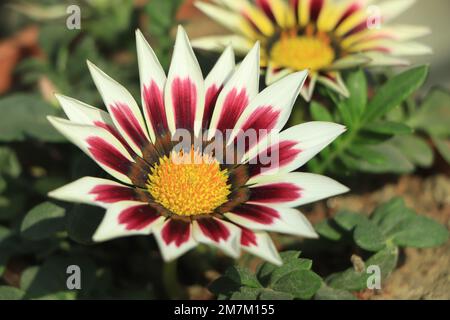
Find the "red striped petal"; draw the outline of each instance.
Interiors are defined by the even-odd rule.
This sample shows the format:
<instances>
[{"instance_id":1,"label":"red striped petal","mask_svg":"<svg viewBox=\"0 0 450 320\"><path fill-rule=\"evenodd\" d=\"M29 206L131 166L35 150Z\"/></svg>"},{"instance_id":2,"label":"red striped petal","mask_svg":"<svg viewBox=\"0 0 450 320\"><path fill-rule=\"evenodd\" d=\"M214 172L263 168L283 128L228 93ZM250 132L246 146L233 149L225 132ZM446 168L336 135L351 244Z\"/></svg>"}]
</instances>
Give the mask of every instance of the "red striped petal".
<instances>
[{"instance_id":1,"label":"red striped petal","mask_svg":"<svg viewBox=\"0 0 450 320\"><path fill-rule=\"evenodd\" d=\"M150 85L144 85L143 92L143 97L146 110L147 114L150 119L152 127L157 134L161 135L165 132L168 131L168 127L165 110L163 96L163 92L159 88L155 81L151 81Z\"/></svg>"},{"instance_id":2,"label":"red striped petal","mask_svg":"<svg viewBox=\"0 0 450 320\"><path fill-rule=\"evenodd\" d=\"M95 160L102 164L123 174L127 175L131 167L131 162L111 144L105 140L99 137L87 137L88 149Z\"/></svg>"},{"instance_id":3,"label":"red striped petal","mask_svg":"<svg viewBox=\"0 0 450 320\"><path fill-rule=\"evenodd\" d=\"M209 87L206 91L205 98L205 107L203 116L202 127L207 129L209 125L211 120L215 105L217 101L218 96L220 92L223 88L223 84L219 87L216 86L218 85L213 84L213 85Z\"/></svg>"},{"instance_id":4,"label":"red striped petal","mask_svg":"<svg viewBox=\"0 0 450 320\"><path fill-rule=\"evenodd\" d=\"M249 247L250 246L257 246L257 239L255 233L247 228L241 227L241 245Z\"/></svg>"},{"instance_id":5,"label":"red striped petal","mask_svg":"<svg viewBox=\"0 0 450 320\"><path fill-rule=\"evenodd\" d=\"M148 141L142 127L130 108L129 106L123 103L116 103L115 105L111 105L110 108L112 114L118 123L128 136L132 139L133 143L140 147L141 151L146 145Z\"/></svg>"},{"instance_id":6,"label":"red striped petal","mask_svg":"<svg viewBox=\"0 0 450 320\"><path fill-rule=\"evenodd\" d=\"M279 213L274 209L269 207L252 204L243 204L233 209L232 212L233 213L243 217L244 218L254 221L261 224L272 224L275 219L279 219L280 217Z\"/></svg>"},{"instance_id":7,"label":"red striped petal","mask_svg":"<svg viewBox=\"0 0 450 320\"><path fill-rule=\"evenodd\" d=\"M265 164L261 161L261 157L263 157L271 159L273 153L278 153L278 168L286 165L295 159L298 154L302 151L296 146L298 142L294 141L285 140L280 142L280 143L272 146L267 149L251 160L249 162L249 176L252 177L261 173L264 168L268 168L273 165L273 163Z\"/></svg>"},{"instance_id":8,"label":"red striped petal","mask_svg":"<svg viewBox=\"0 0 450 320\"><path fill-rule=\"evenodd\" d=\"M265 203L273 203L282 202L293 201L301 197L301 193L302 189L296 185L291 183L277 183L269 184L262 186L250 188L250 197L249 201L255 201Z\"/></svg>"},{"instance_id":9,"label":"red striped petal","mask_svg":"<svg viewBox=\"0 0 450 320\"><path fill-rule=\"evenodd\" d=\"M173 242L175 246L179 247L190 239L190 235L191 231L190 227L190 223L178 220L171 219L164 227L161 232L162 238L166 245L170 245Z\"/></svg>"},{"instance_id":10,"label":"red striped petal","mask_svg":"<svg viewBox=\"0 0 450 320\"><path fill-rule=\"evenodd\" d=\"M183 79L177 78L172 81L172 97L176 128L193 129L194 125L196 111L197 95L197 90L195 84L188 78Z\"/></svg>"},{"instance_id":11,"label":"red striped petal","mask_svg":"<svg viewBox=\"0 0 450 320\"><path fill-rule=\"evenodd\" d=\"M95 195L94 200L106 203L112 203L120 201L129 200L136 200L135 191L132 189L124 186L112 185L97 185L87 193Z\"/></svg>"},{"instance_id":12,"label":"red striped petal","mask_svg":"<svg viewBox=\"0 0 450 320\"><path fill-rule=\"evenodd\" d=\"M222 240L226 241L229 237L230 236L230 232L226 226L222 223L215 219L209 218L205 218L207 219L198 219L197 221L201 230L205 236L216 242L220 242Z\"/></svg>"},{"instance_id":13,"label":"red striped petal","mask_svg":"<svg viewBox=\"0 0 450 320\"><path fill-rule=\"evenodd\" d=\"M118 218L120 224L126 224L125 228L128 230L139 230L143 229L160 217L160 216L155 209L147 205L141 205L137 206L129 207L121 212Z\"/></svg>"},{"instance_id":14,"label":"red striped petal","mask_svg":"<svg viewBox=\"0 0 450 320\"><path fill-rule=\"evenodd\" d=\"M238 92L236 88L233 88L227 95L225 99L221 114L216 128L222 132L228 129L233 129L235 126L237 121L248 104L249 100L245 87Z\"/></svg>"}]
</instances>

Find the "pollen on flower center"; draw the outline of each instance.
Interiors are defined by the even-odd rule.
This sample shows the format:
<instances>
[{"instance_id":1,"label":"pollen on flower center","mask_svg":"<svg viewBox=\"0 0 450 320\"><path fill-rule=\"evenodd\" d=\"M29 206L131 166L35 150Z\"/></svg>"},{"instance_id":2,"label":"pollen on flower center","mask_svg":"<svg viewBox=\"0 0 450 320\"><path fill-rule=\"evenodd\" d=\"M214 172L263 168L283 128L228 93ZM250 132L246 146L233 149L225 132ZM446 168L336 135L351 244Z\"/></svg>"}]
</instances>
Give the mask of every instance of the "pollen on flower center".
<instances>
[{"instance_id":1,"label":"pollen on flower center","mask_svg":"<svg viewBox=\"0 0 450 320\"><path fill-rule=\"evenodd\" d=\"M311 36L287 37L282 36L272 47L270 53L271 59L276 66L290 68L296 70L311 69L313 72L329 65L334 61L335 53L326 37Z\"/></svg>"},{"instance_id":2,"label":"pollen on flower center","mask_svg":"<svg viewBox=\"0 0 450 320\"><path fill-rule=\"evenodd\" d=\"M216 208L227 201L227 197L230 193L230 186L227 182L228 178L228 173L227 169L221 170L220 166L216 159L210 156L191 149L190 152L178 151L180 152L172 151L169 157L165 156L159 159L159 162L155 164L148 176L147 188L156 201L175 214L182 216L189 216L203 214L209 214Z\"/></svg>"}]
</instances>

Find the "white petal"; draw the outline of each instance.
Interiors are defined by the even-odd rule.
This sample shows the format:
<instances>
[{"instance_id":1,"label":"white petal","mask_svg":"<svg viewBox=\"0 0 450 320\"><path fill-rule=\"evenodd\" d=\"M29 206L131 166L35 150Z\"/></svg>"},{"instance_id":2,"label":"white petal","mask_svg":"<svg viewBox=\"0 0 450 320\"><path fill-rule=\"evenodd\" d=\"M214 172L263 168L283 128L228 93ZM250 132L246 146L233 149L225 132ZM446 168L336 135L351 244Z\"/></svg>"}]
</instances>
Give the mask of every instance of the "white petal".
<instances>
[{"instance_id":1,"label":"white petal","mask_svg":"<svg viewBox=\"0 0 450 320\"><path fill-rule=\"evenodd\" d=\"M232 75L219 95L217 101L216 106L211 121L210 129L211 137L214 135L214 130L218 129L225 129L221 127L228 129L232 129L235 125L234 121L228 122L223 121L225 115L233 112L233 118L237 119L242 111L256 95L259 89L259 43L257 42L241 63L237 69ZM234 97L239 96L243 106L237 108L235 99L229 99L233 96Z\"/></svg>"},{"instance_id":2,"label":"white petal","mask_svg":"<svg viewBox=\"0 0 450 320\"><path fill-rule=\"evenodd\" d=\"M202 128L207 129L209 128L209 125L218 95L223 88L224 84L232 73L234 69L235 65L234 53L232 47L227 47L215 64L208 75L205 80L205 107L204 111L202 124Z\"/></svg>"},{"instance_id":3,"label":"white petal","mask_svg":"<svg viewBox=\"0 0 450 320\"><path fill-rule=\"evenodd\" d=\"M241 54L245 54L250 51L252 47L252 43L244 37L236 35L222 35L218 36L209 36L197 38L192 40L191 44L195 48L211 51L221 51L225 48L230 45L237 53Z\"/></svg>"},{"instance_id":4,"label":"white petal","mask_svg":"<svg viewBox=\"0 0 450 320\"><path fill-rule=\"evenodd\" d=\"M323 75L318 76L317 81L320 83L333 90L344 97L349 97L350 94L341 76L340 72L332 72L332 74L330 74L330 77Z\"/></svg>"},{"instance_id":5,"label":"white petal","mask_svg":"<svg viewBox=\"0 0 450 320\"><path fill-rule=\"evenodd\" d=\"M177 235L177 236L181 237L185 236L185 238L179 240L179 242L174 238L175 234L171 234L168 238L167 234L172 232L168 232L168 231L173 223L179 223L177 221L169 218L164 223L160 223L156 225L153 231L157 242L159 246L163 259L167 262L175 259L196 246L197 246L197 242L194 238L192 232L192 223L186 222L186 227L187 229Z\"/></svg>"},{"instance_id":6,"label":"white petal","mask_svg":"<svg viewBox=\"0 0 450 320\"><path fill-rule=\"evenodd\" d=\"M109 132L102 128L93 126L74 123L64 119L50 116L46 117L56 129L70 141L76 145L89 156L100 165L103 169L114 177L126 183L131 183L130 179L126 175L123 168L134 162L133 159L122 144ZM106 143L113 150L119 154L121 158L114 157L105 154L101 159L91 152L92 144L89 142L93 139L101 139L101 141ZM120 167L108 165L111 161L118 162Z\"/></svg>"},{"instance_id":7,"label":"white petal","mask_svg":"<svg viewBox=\"0 0 450 320\"><path fill-rule=\"evenodd\" d=\"M272 240L269 235L265 232L259 232L253 231L249 229L243 229L242 232L241 241L242 249L265 260L278 266L282 266L282 260Z\"/></svg>"},{"instance_id":8,"label":"white petal","mask_svg":"<svg viewBox=\"0 0 450 320\"><path fill-rule=\"evenodd\" d=\"M317 234L311 224L303 214L297 210L292 208L288 208L276 205L263 205L247 203L245 205L234 208L231 212L224 214L228 219L235 223L243 226L249 229L256 230L269 231L311 238L318 238ZM267 212L272 212L273 215L267 214Z\"/></svg>"},{"instance_id":9,"label":"white petal","mask_svg":"<svg viewBox=\"0 0 450 320\"><path fill-rule=\"evenodd\" d=\"M142 156L142 152L141 151L143 142L138 141L149 141L148 133L139 107L130 93L121 85L110 77L89 61L87 61L90 72L95 84L103 99L104 103L108 110L112 118L117 129L126 140L136 154Z\"/></svg>"},{"instance_id":10,"label":"white petal","mask_svg":"<svg viewBox=\"0 0 450 320\"><path fill-rule=\"evenodd\" d=\"M284 173L292 171L300 167L333 141L341 134L345 131L345 126L336 123L316 121L312 121L291 127L281 132L277 141L265 150L261 151L263 147L269 145L268 141L263 139L260 143L257 148L253 148L246 157L249 161L250 165L265 164L263 172L258 173L261 175L271 175ZM261 161L256 162L256 155L259 150L259 156L264 159L265 163ZM248 184L254 183L259 175L254 175L256 176L249 179ZM270 150L270 157L267 156Z\"/></svg>"},{"instance_id":11,"label":"white petal","mask_svg":"<svg viewBox=\"0 0 450 320\"><path fill-rule=\"evenodd\" d=\"M179 25L175 45L164 94L167 117L169 128L173 134L177 128L194 129L196 133L200 128L203 115L204 105L204 83L201 70L188 39L186 31Z\"/></svg>"},{"instance_id":12,"label":"white petal","mask_svg":"<svg viewBox=\"0 0 450 320\"><path fill-rule=\"evenodd\" d=\"M276 68L274 68L273 63L269 62L266 70L265 81L266 85L270 85L286 76L287 75L293 72L293 70L287 68L283 68L279 70Z\"/></svg>"},{"instance_id":13,"label":"white petal","mask_svg":"<svg viewBox=\"0 0 450 320\"><path fill-rule=\"evenodd\" d=\"M252 129L257 131L262 130L274 131L278 133L284 126L288 120L295 102L302 86L309 73L305 70L288 75L266 88L255 97L244 111L236 124L235 129L230 137L230 143L233 143L233 140L241 130L244 134L247 130ZM258 127L262 125L265 127Z\"/></svg>"},{"instance_id":14,"label":"white petal","mask_svg":"<svg viewBox=\"0 0 450 320\"><path fill-rule=\"evenodd\" d=\"M163 217L156 213L145 203L133 201L123 201L113 205L108 208L104 217L93 237L94 241L99 242L109 240L115 238L134 235L147 235L151 233L156 225L161 223L164 219ZM146 215L147 211L138 211L141 210L152 210ZM134 220L130 217L134 214ZM136 214L140 214L140 216L136 216Z\"/></svg>"},{"instance_id":15,"label":"white petal","mask_svg":"<svg viewBox=\"0 0 450 320\"><path fill-rule=\"evenodd\" d=\"M58 94L55 94L55 96L68 118L72 121L76 123L92 125L96 125L96 122L102 122L111 125L113 125L112 119L108 113L104 111L77 100L70 97Z\"/></svg>"},{"instance_id":16,"label":"white petal","mask_svg":"<svg viewBox=\"0 0 450 320\"><path fill-rule=\"evenodd\" d=\"M151 99L154 100L163 102L163 95L166 78L165 73L154 52L150 45L148 43L140 30L136 30L136 37L137 53L139 69L141 95L141 99L145 118L152 141L155 141L155 129L153 124L159 119L156 117L152 117L152 114L158 112L164 112L162 115L165 119L165 115L164 105L161 106L149 105L149 99L146 98L146 93L151 88L153 89L151 93L160 95L160 97ZM160 109L157 107L163 107Z\"/></svg>"},{"instance_id":17,"label":"white petal","mask_svg":"<svg viewBox=\"0 0 450 320\"><path fill-rule=\"evenodd\" d=\"M84 177L77 180L50 192L49 192L48 196L59 200L96 205L106 208L110 207L115 202L127 200L132 200L134 191L133 189L129 187L111 180L92 177ZM113 192L109 197L107 193L108 186L110 190L109 192Z\"/></svg>"},{"instance_id":18,"label":"white petal","mask_svg":"<svg viewBox=\"0 0 450 320\"><path fill-rule=\"evenodd\" d=\"M340 194L347 192L349 189L338 182L325 176L309 173L292 172L278 175L260 176L252 181L255 184L250 186L250 196L249 200L253 203L268 204L272 203L282 206L291 207L295 207L303 205ZM289 193L283 192L283 188L287 191L292 191ZM280 196L276 193L280 191ZM256 195L252 197L252 192ZM258 196L257 192L261 192ZM266 194L266 196L260 196Z\"/></svg>"}]
</instances>

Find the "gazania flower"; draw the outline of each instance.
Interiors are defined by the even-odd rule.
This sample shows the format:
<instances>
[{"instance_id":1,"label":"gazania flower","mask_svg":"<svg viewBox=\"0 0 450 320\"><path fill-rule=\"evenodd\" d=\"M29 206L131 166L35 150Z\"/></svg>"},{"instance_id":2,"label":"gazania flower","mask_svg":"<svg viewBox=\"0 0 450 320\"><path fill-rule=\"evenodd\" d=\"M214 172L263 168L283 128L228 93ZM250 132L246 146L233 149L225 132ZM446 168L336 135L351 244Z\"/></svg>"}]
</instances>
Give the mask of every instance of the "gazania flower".
<instances>
[{"instance_id":1,"label":"gazania flower","mask_svg":"<svg viewBox=\"0 0 450 320\"><path fill-rule=\"evenodd\" d=\"M269 235L264 231L270 231L308 237L316 237L315 231L305 217L295 207L347 191L346 187L324 176L292 171L301 166L344 131L344 127L335 123L319 122L306 123L278 132L286 123L297 95L306 77L306 72L294 73L258 93L259 66L259 45L255 45L236 70L233 49L227 48L204 80L184 29L179 27L170 69L167 78L153 51L139 31L136 34L141 87L142 109L127 90L89 62L89 69L109 113L60 94L56 97L70 120L48 117L53 126L80 148L108 173L119 181L89 177L84 177L49 193L52 198L95 205L106 208L106 213L93 238L96 242L124 236L154 234L164 259L171 260L202 243L214 246L233 257L237 257L242 249L277 264L282 263ZM173 137L180 131L193 133L196 140L207 128L223 133L230 128L234 133L258 130L257 142L245 144L244 154L237 163L229 164L220 162L213 152L208 153L192 144L178 150ZM270 136L260 129L269 129L277 135L278 141L264 150L278 154L278 166L270 168L262 160L265 153L258 148ZM227 141L228 149L237 141L230 135ZM216 137L210 139L202 142L208 146Z\"/></svg>"},{"instance_id":2,"label":"gazania flower","mask_svg":"<svg viewBox=\"0 0 450 320\"><path fill-rule=\"evenodd\" d=\"M397 16L413 4L414 0L386 0L381 3L369 0L289 0L255 0L251 2L246 0L213 0L217 5L196 1L197 8L232 31L230 35L206 37L192 40L194 47L210 50L220 49L231 43L237 52L248 52L255 41L259 40L262 46L261 65L266 68L266 83L269 84L292 72L305 69L310 69L310 75L302 91L302 95L306 100L310 100L316 83L320 83L345 96L349 94L341 78L340 70L364 64L374 66L408 64L399 56L415 55L429 53L430 49L423 45L409 40L427 34L429 30L423 27L399 25L388 25L389 21Z\"/></svg>"}]
</instances>

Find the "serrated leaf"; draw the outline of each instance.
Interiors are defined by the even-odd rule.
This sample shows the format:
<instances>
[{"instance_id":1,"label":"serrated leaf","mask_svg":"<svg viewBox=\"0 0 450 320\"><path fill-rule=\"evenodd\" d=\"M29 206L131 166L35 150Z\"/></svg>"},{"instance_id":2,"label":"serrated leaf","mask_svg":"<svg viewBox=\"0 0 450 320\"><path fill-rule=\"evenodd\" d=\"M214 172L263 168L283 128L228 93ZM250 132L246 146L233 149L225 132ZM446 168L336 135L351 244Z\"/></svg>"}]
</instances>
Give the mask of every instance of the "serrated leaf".
<instances>
[{"instance_id":1,"label":"serrated leaf","mask_svg":"<svg viewBox=\"0 0 450 320\"><path fill-rule=\"evenodd\" d=\"M405 208L405 204L403 198L399 197L395 197L390 200L378 206L374 211L371 216L371 220L375 223L379 225L382 221L387 216L392 212L403 209Z\"/></svg>"},{"instance_id":2,"label":"serrated leaf","mask_svg":"<svg viewBox=\"0 0 450 320\"><path fill-rule=\"evenodd\" d=\"M255 274L251 272L247 269L239 266L233 266L229 268L228 268L224 275L224 276L228 278L232 281L241 286L243 286L255 288L260 288L262 287L257 278Z\"/></svg>"},{"instance_id":3,"label":"serrated leaf","mask_svg":"<svg viewBox=\"0 0 450 320\"><path fill-rule=\"evenodd\" d=\"M376 224L368 220L365 220L358 224L355 229L353 236L355 241L357 245L363 249L376 252L384 248L386 240L381 231Z\"/></svg>"},{"instance_id":4,"label":"serrated leaf","mask_svg":"<svg viewBox=\"0 0 450 320\"><path fill-rule=\"evenodd\" d=\"M398 251L397 247L387 246L384 249L371 256L365 263L366 270L359 272L355 271L352 267L342 272L333 274L328 277L326 281L329 286L336 289L355 291L360 291L367 288L367 279L371 274L366 272L369 266L379 266L382 280L383 280L390 274L397 264L398 255Z\"/></svg>"},{"instance_id":5,"label":"serrated leaf","mask_svg":"<svg viewBox=\"0 0 450 320\"><path fill-rule=\"evenodd\" d=\"M346 290L337 289L327 286L324 282L321 287L316 293L314 297L315 300L357 300L357 298L350 292Z\"/></svg>"},{"instance_id":6,"label":"serrated leaf","mask_svg":"<svg viewBox=\"0 0 450 320\"><path fill-rule=\"evenodd\" d=\"M318 275L313 272L309 270L298 270L287 274L280 278L277 282L273 284L272 289L283 292L288 293L299 299L310 299L317 291L321 287L322 279Z\"/></svg>"},{"instance_id":7,"label":"serrated leaf","mask_svg":"<svg viewBox=\"0 0 450 320\"><path fill-rule=\"evenodd\" d=\"M395 231L391 232L393 242L400 246L422 248L438 246L445 243L449 237L447 228L441 224L425 216L414 215L403 220L396 226Z\"/></svg>"},{"instance_id":8,"label":"serrated leaf","mask_svg":"<svg viewBox=\"0 0 450 320\"><path fill-rule=\"evenodd\" d=\"M294 298L291 294L283 292L271 290L272 289L266 289L262 290L258 298L260 300L293 300Z\"/></svg>"},{"instance_id":9,"label":"serrated leaf","mask_svg":"<svg viewBox=\"0 0 450 320\"><path fill-rule=\"evenodd\" d=\"M279 267L267 262L263 263L260 267L257 272L257 276L260 282L265 286L270 286L273 284L286 274L291 272L295 270L309 270L312 265L312 260L299 258L300 252L298 251L287 251L279 253L284 265Z\"/></svg>"},{"instance_id":10,"label":"serrated leaf","mask_svg":"<svg viewBox=\"0 0 450 320\"><path fill-rule=\"evenodd\" d=\"M230 300L257 300L258 296L260 293L262 289L258 288L241 287L238 291L232 293L230 297Z\"/></svg>"},{"instance_id":11,"label":"serrated leaf","mask_svg":"<svg viewBox=\"0 0 450 320\"><path fill-rule=\"evenodd\" d=\"M390 111L397 106L407 98L422 85L425 80L428 73L428 66L419 66L401 73L391 78L379 88L376 91L375 95L368 104L364 117L365 123L371 122Z\"/></svg>"},{"instance_id":12,"label":"serrated leaf","mask_svg":"<svg viewBox=\"0 0 450 320\"><path fill-rule=\"evenodd\" d=\"M29 211L24 218L21 225L21 233L23 237L32 240L37 240L44 239L51 236L60 231L64 230L65 220L65 209L51 202L45 202L38 205Z\"/></svg>"}]
</instances>

